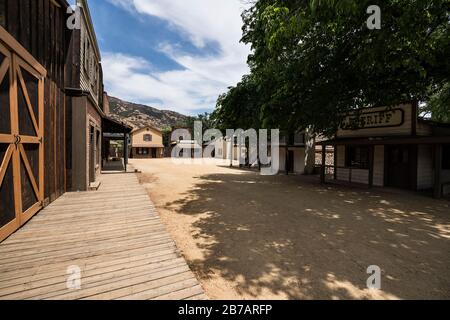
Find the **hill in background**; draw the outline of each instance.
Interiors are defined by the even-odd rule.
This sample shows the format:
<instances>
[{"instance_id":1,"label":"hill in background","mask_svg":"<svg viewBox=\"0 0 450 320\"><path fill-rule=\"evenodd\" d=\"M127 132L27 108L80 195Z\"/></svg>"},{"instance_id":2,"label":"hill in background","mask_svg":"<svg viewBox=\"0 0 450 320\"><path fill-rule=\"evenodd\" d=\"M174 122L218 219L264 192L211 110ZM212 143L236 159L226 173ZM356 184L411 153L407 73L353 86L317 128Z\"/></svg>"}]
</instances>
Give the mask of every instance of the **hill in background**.
<instances>
[{"instance_id":1,"label":"hill in background","mask_svg":"<svg viewBox=\"0 0 450 320\"><path fill-rule=\"evenodd\" d=\"M110 117L114 119L125 123L135 128L139 128L147 126L151 126L161 130L162 129L175 126L180 123L185 123L189 117L173 111L165 110L160 110L153 107L129 102L113 97L109 96L110 108Z\"/></svg>"}]
</instances>

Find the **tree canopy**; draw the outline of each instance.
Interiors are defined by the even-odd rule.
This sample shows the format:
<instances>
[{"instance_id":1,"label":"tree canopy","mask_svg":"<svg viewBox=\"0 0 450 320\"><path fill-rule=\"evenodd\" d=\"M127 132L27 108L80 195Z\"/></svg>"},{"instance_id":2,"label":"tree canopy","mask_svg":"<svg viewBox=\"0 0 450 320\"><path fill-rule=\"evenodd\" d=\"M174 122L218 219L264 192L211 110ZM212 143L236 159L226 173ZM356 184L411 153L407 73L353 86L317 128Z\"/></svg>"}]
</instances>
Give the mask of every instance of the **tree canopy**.
<instances>
[{"instance_id":1,"label":"tree canopy","mask_svg":"<svg viewBox=\"0 0 450 320\"><path fill-rule=\"evenodd\" d=\"M381 28L372 30L367 27L367 9L374 1L352 0L259 0L243 13L243 42L251 45L252 52L248 58L251 74L243 77L241 82L219 97L213 117L217 123L237 127L276 127L287 130L303 129L311 126L316 132L331 133L336 129L345 113L356 108L372 106L389 106L413 100L425 102L428 109L434 117L441 120L448 119L450 88L450 0L384 0L377 3L381 10Z\"/></svg>"}]
</instances>

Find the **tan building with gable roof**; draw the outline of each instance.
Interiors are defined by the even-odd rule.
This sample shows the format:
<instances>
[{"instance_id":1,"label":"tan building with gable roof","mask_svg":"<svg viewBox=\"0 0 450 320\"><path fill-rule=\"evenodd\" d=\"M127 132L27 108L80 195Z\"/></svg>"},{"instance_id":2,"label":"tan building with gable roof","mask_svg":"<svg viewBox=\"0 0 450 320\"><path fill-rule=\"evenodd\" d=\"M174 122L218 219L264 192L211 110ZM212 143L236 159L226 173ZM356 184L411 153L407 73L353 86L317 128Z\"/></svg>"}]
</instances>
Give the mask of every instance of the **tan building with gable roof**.
<instances>
[{"instance_id":1,"label":"tan building with gable roof","mask_svg":"<svg viewBox=\"0 0 450 320\"><path fill-rule=\"evenodd\" d=\"M155 128L149 126L134 130L131 134L131 145L130 158L164 158L164 150L163 139L161 131Z\"/></svg>"}]
</instances>

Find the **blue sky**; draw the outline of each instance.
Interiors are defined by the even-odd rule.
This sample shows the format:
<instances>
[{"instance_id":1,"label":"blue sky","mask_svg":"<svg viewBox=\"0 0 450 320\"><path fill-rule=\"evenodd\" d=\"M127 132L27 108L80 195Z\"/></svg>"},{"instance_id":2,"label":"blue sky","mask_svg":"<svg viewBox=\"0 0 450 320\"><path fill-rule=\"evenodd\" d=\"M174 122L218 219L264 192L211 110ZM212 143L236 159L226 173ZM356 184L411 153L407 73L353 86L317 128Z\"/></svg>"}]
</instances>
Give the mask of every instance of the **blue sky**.
<instances>
[{"instance_id":1,"label":"blue sky","mask_svg":"<svg viewBox=\"0 0 450 320\"><path fill-rule=\"evenodd\" d=\"M226 91L228 86L235 85L248 70L246 63L249 48L240 43L242 22L240 15L247 5L241 0L90 0L89 5L97 37L102 54L105 87L109 94L132 102L141 103L192 115L213 110L218 95Z\"/></svg>"}]
</instances>

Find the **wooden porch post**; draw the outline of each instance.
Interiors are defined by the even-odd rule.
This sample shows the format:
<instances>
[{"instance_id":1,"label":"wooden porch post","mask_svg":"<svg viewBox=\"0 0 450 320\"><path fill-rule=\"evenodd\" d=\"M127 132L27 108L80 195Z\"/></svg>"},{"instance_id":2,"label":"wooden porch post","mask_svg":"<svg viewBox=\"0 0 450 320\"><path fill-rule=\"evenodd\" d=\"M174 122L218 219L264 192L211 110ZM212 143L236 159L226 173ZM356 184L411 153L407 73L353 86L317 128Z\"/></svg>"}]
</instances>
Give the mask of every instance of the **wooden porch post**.
<instances>
[{"instance_id":1,"label":"wooden porch post","mask_svg":"<svg viewBox=\"0 0 450 320\"><path fill-rule=\"evenodd\" d=\"M442 164L442 145L440 144L435 144L434 147L434 194L433 192L434 198L441 198L442 196L441 174Z\"/></svg>"},{"instance_id":2,"label":"wooden porch post","mask_svg":"<svg viewBox=\"0 0 450 320\"><path fill-rule=\"evenodd\" d=\"M289 170L288 166L289 158L288 160L289 155L287 143L286 141L285 152L285 174L288 175L289 175Z\"/></svg>"},{"instance_id":3,"label":"wooden porch post","mask_svg":"<svg viewBox=\"0 0 450 320\"><path fill-rule=\"evenodd\" d=\"M126 132L124 132L124 164L125 172L127 172L128 156L128 136Z\"/></svg>"},{"instance_id":4,"label":"wooden porch post","mask_svg":"<svg viewBox=\"0 0 450 320\"><path fill-rule=\"evenodd\" d=\"M372 145L373 146L369 146L369 183L369 188L372 188L373 186L374 165L374 146Z\"/></svg>"},{"instance_id":5,"label":"wooden porch post","mask_svg":"<svg viewBox=\"0 0 450 320\"><path fill-rule=\"evenodd\" d=\"M337 145L335 145L333 146L334 156L334 180L337 180L337 172L338 156L338 150Z\"/></svg>"},{"instance_id":6,"label":"wooden porch post","mask_svg":"<svg viewBox=\"0 0 450 320\"><path fill-rule=\"evenodd\" d=\"M322 144L322 159L321 170L320 179L322 184L326 183L325 182L325 174L326 156L326 144Z\"/></svg>"}]
</instances>

